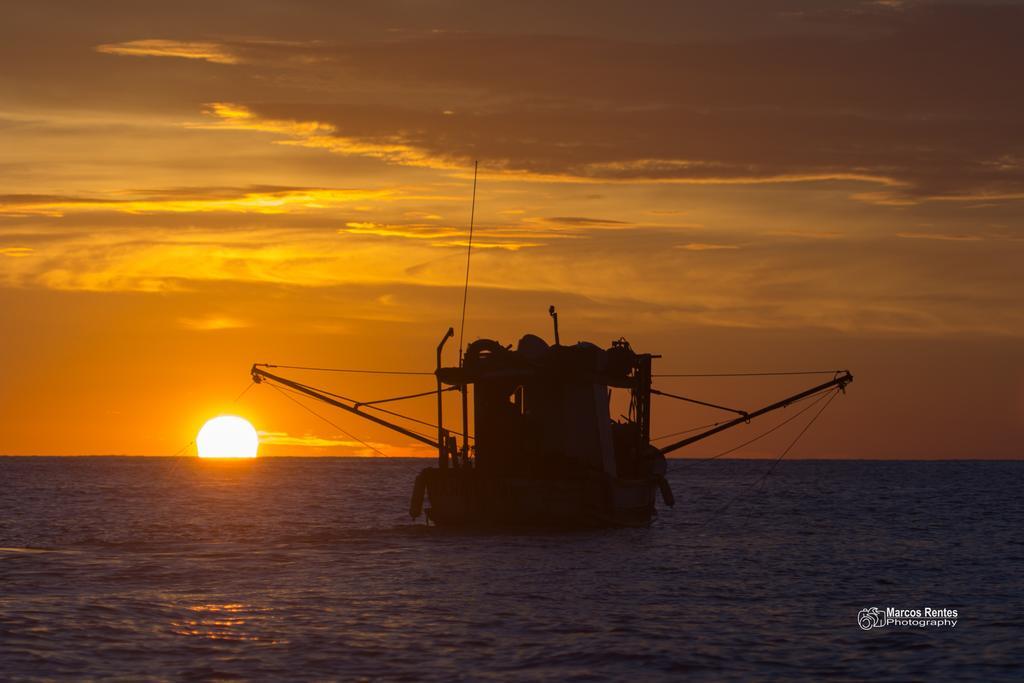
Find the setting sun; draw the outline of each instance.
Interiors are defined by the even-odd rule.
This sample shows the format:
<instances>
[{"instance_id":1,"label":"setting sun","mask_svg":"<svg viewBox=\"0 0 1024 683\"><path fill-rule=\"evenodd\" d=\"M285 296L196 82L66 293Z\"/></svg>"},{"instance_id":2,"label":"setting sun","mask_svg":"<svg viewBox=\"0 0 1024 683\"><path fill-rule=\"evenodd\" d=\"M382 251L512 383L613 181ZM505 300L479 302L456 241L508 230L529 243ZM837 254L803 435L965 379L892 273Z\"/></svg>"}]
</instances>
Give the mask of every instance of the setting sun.
<instances>
[{"instance_id":1,"label":"setting sun","mask_svg":"<svg viewBox=\"0 0 1024 683\"><path fill-rule=\"evenodd\" d=\"M199 458L256 458L259 442L257 432L247 420L237 416L225 415L213 418L207 421L200 430L196 439Z\"/></svg>"}]
</instances>

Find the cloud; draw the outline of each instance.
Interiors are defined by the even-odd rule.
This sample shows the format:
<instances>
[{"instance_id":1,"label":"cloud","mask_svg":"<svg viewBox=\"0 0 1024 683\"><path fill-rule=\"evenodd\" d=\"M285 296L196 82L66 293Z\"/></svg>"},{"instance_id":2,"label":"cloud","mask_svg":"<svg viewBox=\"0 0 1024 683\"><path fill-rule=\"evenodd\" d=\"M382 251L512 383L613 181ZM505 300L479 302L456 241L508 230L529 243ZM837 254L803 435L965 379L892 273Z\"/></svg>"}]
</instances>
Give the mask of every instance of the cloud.
<instances>
[{"instance_id":1,"label":"cloud","mask_svg":"<svg viewBox=\"0 0 1024 683\"><path fill-rule=\"evenodd\" d=\"M458 228L428 224L419 224L413 223L401 225L392 225L382 224L366 221L361 222L349 222L338 232L353 234L366 234L370 235L404 237L413 239L436 240L447 238L462 238L467 231Z\"/></svg>"},{"instance_id":2,"label":"cloud","mask_svg":"<svg viewBox=\"0 0 1024 683\"><path fill-rule=\"evenodd\" d=\"M738 245L730 244L698 243L686 243L688 244L678 245L675 248L690 251L728 250L740 249Z\"/></svg>"},{"instance_id":3,"label":"cloud","mask_svg":"<svg viewBox=\"0 0 1024 683\"><path fill-rule=\"evenodd\" d=\"M293 285L320 286L349 282L398 281L404 277L402 264L421 258L421 250L432 249L430 245L410 249L405 254L390 254L384 245L356 242L342 243L334 232L266 229L237 230L227 235L218 230L146 230L143 236L128 228L123 230L108 230L100 234L82 233L37 245L30 258L14 259L0 274L0 282L6 286L27 287L34 286L67 291L139 291L158 292L188 289L196 282L274 282ZM197 330L204 323L199 319L190 321Z\"/></svg>"},{"instance_id":4,"label":"cloud","mask_svg":"<svg viewBox=\"0 0 1024 683\"><path fill-rule=\"evenodd\" d=\"M218 64L245 64L245 79L209 64L202 82L160 77L175 72L166 59L122 69L131 86L95 96L125 98L121 91L145 88L152 103L210 101L211 121L189 125L273 133L280 144L314 148L401 165L454 171L479 158L492 177L570 182L729 185L826 183L840 185L861 201L896 208L935 200L1008 202L1024 197L1024 151L1019 121L1024 120L1024 94L1011 86L1014 65L1024 61L1024 47L1017 35L1024 11L1018 4L841 2L826 7L746 2L727 11L660 4L644 17L624 16L621 6L604 6L584 23L570 9L550 10L550 31L532 32L531 9L489 9L480 16L502 15L502 31L481 32L494 21L466 18L456 30L430 31L429 24L447 12L403 9L403 20L386 32L377 24L395 8L365 18L341 39L326 42L318 28L288 21L290 40L268 39L274 28L254 17L210 17L202 38L186 39L189 26L178 18L165 29L178 39L139 36L138 40L102 43L97 49L106 54L162 56ZM341 11L319 5L304 11L331 26Z\"/></svg>"},{"instance_id":5,"label":"cloud","mask_svg":"<svg viewBox=\"0 0 1024 683\"><path fill-rule=\"evenodd\" d=\"M337 231L342 234L367 235L429 241L431 245L439 247L466 247L469 243L467 229L431 224L408 223L404 224L384 224L366 221L346 223L345 227ZM533 247L543 246L545 242L537 240L545 236L544 232L531 233L522 229L494 227L482 228L474 233L473 248L486 249L500 249L512 251Z\"/></svg>"},{"instance_id":6,"label":"cloud","mask_svg":"<svg viewBox=\"0 0 1024 683\"><path fill-rule=\"evenodd\" d=\"M237 40L225 42L232 54L244 54L267 78L316 79L307 96L229 98L210 106L211 128L260 131L277 135L279 143L383 160L391 164L461 171L478 158L485 177L547 181L711 185L838 183L861 201L895 208L932 200L1013 202L1024 194L1024 150L1019 122L1024 119L1024 94L1007 87L1010 65L1024 62L1024 46L1012 28L1024 22L1024 7L1005 5L940 5L913 3L892 7L845 3L838 10L806 11L785 36L738 33L734 37L645 41L589 35L398 31L384 39L294 43Z\"/></svg>"},{"instance_id":7,"label":"cloud","mask_svg":"<svg viewBox=\"0 0 1024 683\"><path fill-rule=\"evenodd\" d=\"M277 214L308 210L317 210L348 205L358 202L383 199L395 194L392 190L252 186L233 188L204 187L122 191L115 196L110 195L93 197L50 195L0 195L0 216L29 216L34 215L60 217L70 212L109 211L132 214L145 213L192 213L223 212Z\"/></svg>"},{"instance_id":8,"label":"cloud","mask_svg":"<svg viewBox=\"0 0 1024 683\"><path fill-rule=\"evenodd\" d=\"M506 145L481 155L488 158L481 177L499 180L588 183L647 183L703 185L750 185L828 182L866 183L897 187L907 183L885 175L827 167L816 170L782 170L762 162L761 167L746 163L704 162L655 157L607 160L596 155L628 155L643 151L620 134L649 114L612 111L590 116L602 129L593 133L595 140L579 140L580 133L569 130L580 115L566 111L537 122L537 114L529 111L511 111L499 116L482 114L461 122L462 135L473 135L482 140L488 137L487 129L501 130L511 125L518 129L497 135ZM206 111L218 120L207 124L189 124L194 128L267 132L285 136L276 143L322 149L342 155L370 157L401 165L464 172L475 154L458 135L432 129L431 115L379 105L373 112L360 105L338 106L314 119L297 118L303 113L296 107L295 118L272 118L261 115L252 107L234 103L213 103ZM641 125L646 130L672 125L691 114L682 110L654 113L660 120ZM391 129L381 127L402 115L408 120ZM364 133L345 134L349 127L377 127ZM309 115L325 108L321 105L301 108ZM567 158L566 148L576 157L592 152L592 158ZM619 146L607 145L618 134ZM330 117L344 120L344 124L331 122Z\"/></svg>"},{"instance_id":9,"label":"cloud","mask_svg":"<svg viewBox=\"0 0 1024 683\"><path fill-rule=\"evenodd\" d=\"M563 225L580 226L601 226L630 225L627 222L618 220L582 217L551 217L546 219L547 221Z\"/></svg>"},{"instance_id":10,"label":"cloud","mask_svg":"<svg viewBox=\"0 0 1024 683\"><path fill-rule=\"evenodd\" d=\"M193 128L266 132L285 136L290 139L277 141L283 144L288 144L321 149L340 154L375 158L398 164L434 168L456 169L465 166L465 162L446 161L442 155L432 155L397 131L386 133L371 139L363 137L343 135L335 124L325 121L290 118L270 118L257 115L250 107L236 103L216 102L209 105L206 112L215 118L214 122L202 124L188 124Z\"/></svg>"},{"instance_id":11,"label":"cloud","mask_svg":"<svg viewBox=\"0 0 1024 683\"><path fill-rule=\"evenodd\" d=\"M293 435L286 432L258 431L260 445L291 447L293 448L322 450L327 449L342 449L346 456L378 457L383 455L390 457L421 457L435 453L422 444L397 444L373 441L360 441L347 437L324 437L310 434L300 435Z\"/></svg>"},{"instance_id":12,"label":"cloud","mask_svg":"<svg viewBox=\"0 0 1024 683\"><path fill-rule=\"evenodd\" d=\"M104 90L116 105L175 114L173 136L200 141L173 170L214 180L211 186L113 190L136 166L83 165L96 148L68 157L69 176L38 186L38 193L0 196L2 220L18 229L4 240L35 249L27 258L5 259L4 282L64 289L165 291L211 281L315 287L409 280L420 286L450 286L462 271L454 260L467 241L452 204L467 205L470 161L481 159L481 208L474 237L474 285L497 290L576 291L601 302L616 297L658 307L697 323L925 329L980 329L985 323L958 309L953 291L943 291L947 304L929 298L922 311L872 288L883 281L911 297L930 297L964 241L978 260L996 244L997 220L1014 230L1013 206L1024 194L1024 94L1006 86L1012 65L1024 62L1024 49L1016 34L1024 9L984 5L875 7L846 2L789 14L764 32L755 24L781 17L777 4L747 3L710 33L670 26L633 34L598 18L603 28L534 32L527 21L487 34L470 25L446 32L357 30L329 42L301 19L287 32L295 41L240 38L245 32L206 27L196 40L112 42L120 59L88 55L130 83L159 82L166 93L136 98ZM970 275L1007 292L1008 273L971 264ZM920 234L893 227L891 216L922 218L939 218ZM860 272L843 249L874 262L888 259L883 275ZM27 228L79 232L57 240L23 241ZM374 187L346 190L344 178L375 178ZM144 127L124 144L133 151L153 131ZM851 278L843 287L829 279L841 262ZM209 63L211 54L232 57L237 70ZM996 312L992 328L1015 329L1015 322ZM169 59L132 60L127 48ZM687 223L655 218L686 213ZM180 25L161 35L190 36ZM666 3L655 14L683 12ZM260 185L226 179L258 178ZM119 149L112 136L101 147ZM180 57L198 62L183 70Z\"/></svg>"},{"instance_id":13,"label":"cloud","mask_svg":"<svg viewBox=\"0 0 1024 683\"><path fill-rule=\"evenodd\" d=\"M241 60L222 43L203 41L182 41L159 39L142 39L118 43L101 44L95 48L97 52L114 55L152 57L165 57L191 59L196 59L218 64L237 64Z\"/></svg>"},{"instance_id":14,"label":"cloud","mask_svg":"<svg viewBox=\"0 0 1024 683\"><path fill-rule=\"evenodd\" d=\"M341 447L360 450L369 450L363 443L346 438L328 438L312 435L293 436L285 432L277 432L259 431L260 444L288 446L295 446L311 448Z\"/></svg>"},{"instance_id":15,"label":"cloud","mask_svg":"<svg viewBox=\"0 0 1024 683\"><path fill-rule=\"evenodd\" d=\"M920 239L937 241L956 242L974 242L981 241L985 238L979 235L930 233L918 232L900 232L895 235L900 238L909 239Z\"/></svg>"},{"instance_id":16,"label":"cloud","mask_svg":"<svg viewBox=\"0 0 1024 683\"><path fill-rule=\"evenodd\" d=\"M548 302L564 300L568 292L587 301L577 313L589 320L604 320L617 329L629 319L663 327L718 326L772 329L819 328L862 332L937 335L959 333L1024 335L1024 322L1014 301L1024 294L1018 272L1022 240L993 228L972 240L957 232L934 229L870 237L809 233L751 234L705 228L692 240L693 231L657 226L592 231L563 240L545 236L530 241L531 227L498 228L489 243L510 245L506 248L482 248L473 255L473 316L478 320L504 321L506 297L518 292ZM129 225L96 233L86 228L51 239L29 242L33 251L24 258L9 258L0 273L0 285L61 291L189 293L236 286L298 288L304 300L357 287L376 287L363 305L344 295L307 318L295 318L302 305L290 313L288 326L304 331L354 329L352 320L386 320L402 324L422 319L450 300L439 288L451 288L451 301L457 301L464 272L465 240L452 229L433 235L437 227L376 222L355 233L293 227L251 229L134 229ZM264 318L250 309L198 301L192 311L177 312L169 319L179 327L209 333L245 325L265 329ZM376 297L400 291L402 295L384 306Z\"/></svg>"},{"instance_id":17,"label":"cloud","mask_svg":"<svg viewBox=\"0 0 1024 683\"><path fill-rule=\"evenodd\" d=\"M211 331L231 329L238 329L249 327L250 323L241 319L224 315L208 315L200 317L186 317L179 319L180 324L187 329L201 331Z\"/></svg>"}]
</instances>

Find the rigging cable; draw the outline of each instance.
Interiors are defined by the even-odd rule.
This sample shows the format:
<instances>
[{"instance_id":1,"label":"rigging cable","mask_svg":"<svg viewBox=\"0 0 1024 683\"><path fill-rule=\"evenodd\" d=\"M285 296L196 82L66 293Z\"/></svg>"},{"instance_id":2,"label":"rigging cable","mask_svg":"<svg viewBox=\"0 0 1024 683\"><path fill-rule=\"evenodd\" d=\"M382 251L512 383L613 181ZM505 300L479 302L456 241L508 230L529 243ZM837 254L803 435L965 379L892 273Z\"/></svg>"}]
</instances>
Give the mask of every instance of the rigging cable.
<instances>
[{"instance_id":1,"label":"rigging cable","mask_svg":"<svg viewBox=\"0 0 1024 683\"><path fill-rule=\"evenodd\" d=\"M194 445L195 441L191 440L184 446L174 453L171 457L175 458L181 455L190 447Z\"/></svg>"},{"instance_id":2,"label":"rigging cable","mask_svg":"<svg viewBox=\"0 0 1024 683\"><path fill-rule=\"evenodd\" d=\"M394 417L407 420L437 430L436 424L372 404L381 402L380 401L363 403L357 402L350 398L321 389L302 384L302 386L326 395L352 402L355 409L365 408L385 413ZM450 387L442 389L443 392L457 391L458 387ZM432 436L418 431L416 433L429 438ZM436 391L427 392L423 395L435 395ZM469 440L474 440L474 436L469 436ZM409 397L398 397L402 399ZM395 399L384 399L387 400L397 400ZM415 395L415 397L420 397L420 395Z\"/></svg>"},{"instance_id":3,"label":"rigging cable","mask_svg":"<svg viewBox=\"0 0 1024 683\"><path fill-rule=\"evenodd\" d=\"M436 391L416 395L399 397L396 399L387 399L365 403L357 401L350 397L345 396L323 389L298 382L294 383L298 385L321 394L342 400L354 404L351 407L358 411L362 407L374 410L426 426L437 429L437 425L423 420L406 415L384 408L371 404L382 402L388 400L399 400L414 397L422 397L428 395L435 395ZM456 390L453 386L442 390L446 392ZM423 436L429 436L419 432L415 432Z\"/></svg>"},{"instance_id":4,"label":"rigging cable","mask_svg":"<svg viewBox=\"0 0 1024 683\"><path fill-rule=\"evenodd\" d=\"M432 423L386 409L373 406L366 407L377 410L394 416L403 419L436 429L436 425ZM296 396L305 396L307 395L287 387L282 387L272 384L276 388L282 389ZM406 428L410 431L426 438L431 438L431 435L418 431L412 429ZM327 395L335 396L341 398L339 395L317 389L313 389ZM350 401L352 399L344 399Z\"/></svg>"},{"instance_id":5,"label":"rigging cable","mask_svg":"<svg viewBox=\"0 0 1024 683\"><path fill-rule=\"evenodd\" d=\"M317 388L300 382L293 382L297 385L315 392L355 404L358 402L354 399L322 389Z\"/></svg>"},{"instance_id":6,"label":"rigging cable","mask_svg":"<svg viewBox=\"0 0 1024 683\"><path fill-rule=\"evenodd\" d=\"M652 395L662 396L673 399L720 410L737 414L743 416L750 415L747 411L727 407L712 403L661 391L657 389L651 388L649 390Z\"/></svg>"},{"instance_id":7,"label":"rigging cable","mask_svg":"<svg viewBox=\"0 0 1024 683\"><path fill-rule=\"evenodd\" d=\"M256 382L251 380L247 385L236 397L231 404L237 403L241 398L245 396L252 387L256 385Z\"/></svg>"},{"instance_id":8,"label":"rigging cable","mask_svg":"<svg viewBox=\"0 0 1024 683\"><path fill-rule=\"evenodd\" d=\"M791 450L801 438L811 427L841 390L836 389L827 394L828 399L812 418L796 436L779 456L754 484L749 484L735 495L709 517L701 526L705 526L723 513L752 487L761 483L772 473L778 464ZM805 410L817 404L821 400L820 398L808 406Z\"/></svg>"},{"instance_id":9,"label":"rigging cable","mask_svg":"<svg viewBox=\"0 0 1024 683\"><path fill-rule=\"evenodd\" d=\"M281 365L265 363L255 363L257 367L277 368L301 370L348 373L376 374L385 375L426 375L433 376L435 373L431 371L393 371L369 369L334 368L320 367L313 367L289 365Z\"/></svg>"},{"instance_id":10,"label":"rigging cable","mask_svg":"<svg viewBox=\"0 0 1024 683\"><path fill-rule=\"evenodd\" d=\"M677 471L698 463L706 462L717 459L734 452L751 444L773 433L785 425L794 420L824 399L827 393L817 394L817 399L793 415L766 431L751 439L736 446L730 448L713 456L697 459L682 459L678 466L670 469ZM801 401L807 400L816 395L812 395L789 404L793 405Z\"/></svg>"},{"instance_id":11,"label":"rigging cable","mask_svg":"<svg viewBox=\"0 0 1024 683\"><path fill-rule=\"evenodd\" d=\"M385 454L375 447L350 433L346 431L332 421L313 410L290 394L292 393L281 387L271 384L270 386L311 414L332 426L346 436L368 448L381 456L385 456Z\"/></svg>"},{"instance_id":12,"label":"rigging cable","mask_svg":"<svg viewBox=\"0 0 1024 683\"><path fill-rule=\"evenodd\" d=\"M813 371L764 372L730 373L663 373L653 374L652 377L659 378L699 378L722 377L744 377L767 376L783 376L804 375L827 374L835 374L843 371L840 370L815 370Z\"/></svg>"},{"instance_id":13,"label":"rigging cable","mask_svg":"<svg viewBox=\"0 0 1024 683\"><path fill-rule=\"evenodd\" d=\"M679 436L701 430L716 427L724 423L724 421L720 421L683 430L654 437L649 440L653 442L675 436Z\"/></svg>"},{"instance_id":14,"label":"rigging cable","mask_svg":"<svg viewBox=\"0 0 1024 683\"><path fill-rule=\"evenodd\" d=\"M758 486L769 476L802 436L806 433L831 402L841 390L835 389L824 404L793 441L779 456L762 476L754 486Z\"/></svg>"},{"instance_id":15,"label":"rigging cable","mask_svg":"<svg viewBox=\"0 0 1024 683\"><path fill-rule=\"evenodd\" d=\"M463 337L466 315L470 274L470 265L472 244L475 213L475 208L477 184L478 161L474 161L474 170L470 220L469 227L469 233L467 247L466 266L464 292L459 337L459 364L462 365L463 341Z\"/></svg>"},{"instance_id":16,"label":"rigging cable","mask_svg":"<svg viewBox=\"0 0 1024 683\"><path fill-rule=\"evenodd\" d=\"M371 407L378 404L401 401L415 398L432 397L437 395L436 389L431 391L393 397L368 401L356 402L354 407L358 409L360 407ZM457 387L453 386L441 389L442 392L457 390Z\"/></svg>"},{"instance_id":17,"label":"rigging cable","mask_svg":"<svg viewBox=\"0 0 1024 683\"><path fill-rule=\"evenodd\" d=\"M437 429L437 425L433 423L406 415L387 409L372 405L368 405L363 407L366 407L399 418L420 424L424 426L430 427L435 430ZM422 434L429 438L430 435Z\"/></svg>"}]
</instances>

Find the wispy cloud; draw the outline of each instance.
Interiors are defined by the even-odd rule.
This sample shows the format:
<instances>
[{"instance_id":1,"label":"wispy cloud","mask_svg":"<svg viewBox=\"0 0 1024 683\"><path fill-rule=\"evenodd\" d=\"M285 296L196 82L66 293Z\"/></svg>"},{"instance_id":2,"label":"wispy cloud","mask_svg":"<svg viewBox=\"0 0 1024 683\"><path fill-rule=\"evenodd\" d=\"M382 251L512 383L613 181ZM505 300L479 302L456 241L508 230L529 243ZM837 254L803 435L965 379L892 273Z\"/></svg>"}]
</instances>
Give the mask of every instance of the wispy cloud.
<instances>
[{"instance_id":1,"label":"wispy cloud","mask_svg":"<svg viewBox=\"0 0 1024 683\"><path fill-rule=\"evenodd\" d=\"M318 448L341 447L360 450L369 450L363 443L346 438L331 438L312 435L292 435L285 432L279 432L259 431L259 436L261 444L287 446L295 446L307 448Z\"/></svg>"},{"instance_id":2,"label":"wispy cloud","mask_svg":"<svg viewBox=\"0 0 1024 683\"><path fill-rule=\"evenodd\" d=\"M194 128L209 128L229 130L256 131L277 134L286 137L277 143L323 149L335 153L381 159L398 164L443 169L463 169L466 164L465 159L456 163L439 155L432 155L422 148L418 147L399 132L373 139L343 135L333 123L315 120L272 118L259 116L248 107L235 103L219 102L208 105L207 113L216 118L214 122L199 124L188 124Z\"/></svg>"},{"instance_id":3,"label":"wispy cloud","mask_svg":"<svg viewBox=\"0 0 1024 683\"><path fill-rule=\"evenodd\" d=\"M760 173L750 173L749 164L738 170L725 165L666 158L639 158L617 161L580 160L550 160L548 168L538 166L531 157L500 152L483 171L484 178L539 182L708 185L763 185L832 182L867 183L898 187L906 183L889 176L856 171L830 170L802 172L779 172L766 169ZM462 145L445 149L436 144L425 128L409 127L420 132L413 134L407 129L384 130L370 135L350 135L333 122L319 119L265 117L247 106L235 103L221 102L210 104L206 111L217 120L203 124L189 124L189 127L266 132L284 136L276 143L322 149L338 154L376 158L395 164L463 172L472 160L472 155L462 151ZM562 146L553 139L545 149L547 153ZM485 123L477 120L473 126L480 127ZM621 149L618 154L629 154L629 150Z\"/></svg>"},{"instance_id":4,"label":"wispy cloud","mask_svg":"<svg viewBox=\"0 0 1024 683\"><path fill-rule=\"evenodd\" d=\"M156 213L192 213L225 212L268 214L277 214L307 210L319 210L373 200L380 200L395 194L392 190L347 189L339 188L296 188L255 186L238 188L176 188L168 190L142 191L127 191L101 196L0 195L0 215L13 216L27 216L36 215L58 217L71 212L117 212L133 214Z\"/></svg>"},{"instance_id":5,"label":"wispy cloud","mask_svg":"<svg viewBox=\"0 0 1024 683\"><path fill-rule=\"evenodd\" d=\"M95 47L96 51L107 54L142 57L167 57L200 60L220 64L237 64L240 60L238 56L232 53L228 47L218 42L206 41L185 41L161 39L143 39L123 42L102 44Z\"/></svg>"},{"instance_id":6,"label":"wispy cloud","mask_svg":"<svg viewBox=\"0 0 1024 683\"><path fill-rule=\"evenodd\" d=\"M364 38L342 42L282 43L240 39L203 44L203 50L252 63L272 85L287 73L291 83L309 82L334 93L334 97L283 98L256 92L248 100L227 87L222 101L209 107L212 120L202 126L275 133L279 144L319 148L340 154L375 158L399 165L455 170L475 159L486 159L485 176L523 181L714 186L841 184L860 201L899 208L928 200L1005 202L1020 199L1024 185L1023 153L1014 141L1024 99L1004 84L1005 65L1024 60L1024 49L1011 27L1019 26L1024 10L1012 5L914 3L895 9L863 4L805 12L799 30L784 39L737 33L733 39L627 41L609 36L569 36L516 33L399 31L377 40ZM921 51L941 42L954 31L959 44L936 54L927 66L920 64ZM487 54L487 69L467 68L465 54ZM372 102L345 94L372 93ZM686 88L666 88L665 83L686 83Z\"/></svg>"},{"instance_id":7,"label":"wispy cloud","mask_svg":"<svg viewBox=\"0 0 1024 683\"><path fill-rule=\"evenodd\" d=\"M348 222L339 232L351 234L364 234L382 236L389 236L426 240L436 240L463 237L466 230L452 227L429 224L418 224L414 223L399 225L393 225L364 221L362 222Z\"/></svg>"},{"instance_id":8,"label":"wispy cloud","mask_svg":"<svg viewBox=\"0 0 1024 683\"><path fill-rule=\"evenodd\" d=\"M187 329L201 331L210 331L234 329L238 329L249 327L251 323L235 317L224 315L211 314L206 316L196 317L183 317L179 321L182 326Z\"/></svg>"},{"instance_id":9,"label":"wispy cloud","mask_svg":"<svg viewBox=\"0 0 1024 683\"><path fill-rule=\"evenodd\" d=\"M739 245L729 244L703 243L688 243L686 244L678 245L674 248L691 251L732 250L739 249Z\"/></svg>"},{"instance_id":10,"label":"wispy cloud","mask_svg":"<svg viewBox=\"0 0 1024 683\"><path fill-rule=\"evenodd\" d=\"M981 241L985 238L979 235L963 234L923 233L923 232L900 232L895 235L900 238L909 239L916 239L953 242L974 242Z\"/></svg>"},{"instance_id":11,"label":"wispy cloud","mask_svg":"<svg viewBox=\"0 0 1024 683\"><path fill-rule=\"evenodd\" d=\"M260 443L265 445L280 446L321 451L325 449L341 449L344 455L353 456L374 457L382 455L393 457L420 457L432 454L426 447L418 444L395 445L390 443L371 441L360 441L341 436L333 437L325 437L311 434L295 435L284 432L258 431Z\"/></svg>"},{"instance_id":12,"label":"wispy cloud","mask_svg":"<svg viewBox=\"0 0 1024 683\"><path fill-rule=\"evenodd\" d=\"M408 239L428 241L431 245L441 247L464 247L468 245L467 229L431 224L385 224L363 221L365 222L348 222L345 227L337 231L342 234L369 235L383 237L396 237ZM516 228L495 228L480 229L474 236L473 247L481 249L501 249L513 251L526 248L543 246L544 242L537 239L546 236L542 231L535 234Z\"/></svg>"},{"instance_id":13,"label":"wispy cloud","mask_svg":"<svg viewBox=\"0 0 1024 683\"><path fill-rule=\"evenodd\" d=\"M572 217L563 217L552 217L545 219L550 222L563 225L580 226L617 226L630 225L625 221L600 218L582 217L570 216Z\"/></svg>"}]
</instances>

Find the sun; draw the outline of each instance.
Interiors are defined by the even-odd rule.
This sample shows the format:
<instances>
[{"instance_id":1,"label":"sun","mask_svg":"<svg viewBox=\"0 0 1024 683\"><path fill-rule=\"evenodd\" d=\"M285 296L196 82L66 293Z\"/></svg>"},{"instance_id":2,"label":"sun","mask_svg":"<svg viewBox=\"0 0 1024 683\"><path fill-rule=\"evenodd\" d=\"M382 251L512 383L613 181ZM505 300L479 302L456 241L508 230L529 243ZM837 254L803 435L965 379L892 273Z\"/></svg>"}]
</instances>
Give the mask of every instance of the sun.
<instances>
[{"instance_id":1,"label":"sun","mask_svg":"<svg viewBox=\"0 0 1024 683\"><path fill-rule=\"evenodd\" d=\"M259 440L256 430L247 420L241 417L230 415L223 415L208 420L200 430L196 438L198 454L200 458L256 458Z\"/></svg>"}]
</instances>

